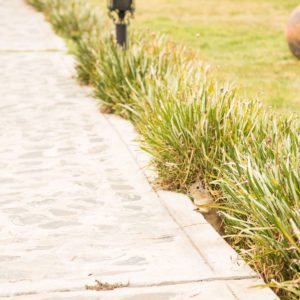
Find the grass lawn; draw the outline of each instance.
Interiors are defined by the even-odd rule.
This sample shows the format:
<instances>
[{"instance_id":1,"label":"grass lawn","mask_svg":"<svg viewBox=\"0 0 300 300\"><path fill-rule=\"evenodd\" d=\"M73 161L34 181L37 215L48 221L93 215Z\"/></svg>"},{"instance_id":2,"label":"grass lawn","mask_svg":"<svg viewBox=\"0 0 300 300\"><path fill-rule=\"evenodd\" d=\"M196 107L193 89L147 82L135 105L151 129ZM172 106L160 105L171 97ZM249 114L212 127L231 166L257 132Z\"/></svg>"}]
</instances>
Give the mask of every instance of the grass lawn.
<instances>
[{"instance_id":1,"label":"grass lawn","mask_svg":"<svg viewBox=\"0 0 300 300\"><path fill-rule=\"evenodd\" d=\"M211 64L217 78L234 82L243 96L259 98L265 103L272 106L280 112L300 112L300 62L293 58L288 49L284 36L284 29L290 12L299 4L299 0L146 0L136 0L137 4L136 17L131 26L137 28L146 28L150 30L166 33L176 42L181 42L199 51L200 58ZM106 0L88 0L106 7Z\"/></svg>"}]
</instances>

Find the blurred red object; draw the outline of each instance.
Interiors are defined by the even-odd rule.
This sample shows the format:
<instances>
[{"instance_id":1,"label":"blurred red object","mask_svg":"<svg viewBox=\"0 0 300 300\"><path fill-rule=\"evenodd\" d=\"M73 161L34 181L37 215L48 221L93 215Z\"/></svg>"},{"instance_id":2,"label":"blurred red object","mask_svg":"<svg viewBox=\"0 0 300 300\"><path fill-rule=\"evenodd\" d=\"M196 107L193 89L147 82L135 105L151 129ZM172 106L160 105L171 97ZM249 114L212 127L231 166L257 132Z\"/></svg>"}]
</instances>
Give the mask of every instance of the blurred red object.
<instances>
[{"instance_id":1,"label":"blurred red object","mask_svg":"<svg viewBox=\"0 0 300 300\"><path fill-rule=\"evenodd\" d=\"M300 7L299 5L292 13L289 19L286 29L285 35L289 45L289 47L294 56L300 59Z\"/></svg>"}]
</instances>

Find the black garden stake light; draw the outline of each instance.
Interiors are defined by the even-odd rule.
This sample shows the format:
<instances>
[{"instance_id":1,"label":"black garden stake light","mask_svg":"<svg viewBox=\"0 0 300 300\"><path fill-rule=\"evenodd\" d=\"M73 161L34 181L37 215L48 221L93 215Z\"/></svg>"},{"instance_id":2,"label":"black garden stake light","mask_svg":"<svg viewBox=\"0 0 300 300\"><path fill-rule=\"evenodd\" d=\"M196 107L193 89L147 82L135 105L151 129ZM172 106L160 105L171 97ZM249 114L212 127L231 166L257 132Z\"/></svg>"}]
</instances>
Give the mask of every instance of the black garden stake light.
<instances>
[{"instance_id":1,"label":"black garden stake light","mask_svg":"<svg viewBox=\"0 0 300 300\"><path fill-rule=\"evenodd\" d=\"M134 12L135 8L134 4L134 0L108 0L108 5L109 13L110 17L114 20L114 22L116 25L116 36L117 42L121 47L126 48L127 42L127 25L128 27L130 17L133 17Z\"/></svg>"}]
</instances>

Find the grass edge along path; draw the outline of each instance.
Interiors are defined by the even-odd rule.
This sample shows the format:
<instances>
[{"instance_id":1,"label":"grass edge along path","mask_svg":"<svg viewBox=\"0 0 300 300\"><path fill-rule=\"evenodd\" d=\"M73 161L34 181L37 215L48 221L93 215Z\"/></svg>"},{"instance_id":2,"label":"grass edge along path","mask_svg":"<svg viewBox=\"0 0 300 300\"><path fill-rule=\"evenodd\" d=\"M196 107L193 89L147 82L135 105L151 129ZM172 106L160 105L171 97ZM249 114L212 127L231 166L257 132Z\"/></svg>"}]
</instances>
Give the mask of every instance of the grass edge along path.
<instances>
[{"instance_id":1,"label":"grass edge along path","mask_svg":"<svg viewBox=\"0 0 300 300\"><path fill-rule=\"evenodd\" d=\"M97 97L101 102L105 111L115 113L132 121L141 135L141 147L151 154L162 187L172 190L186 191L193 181L201 180L214 197L225 222L225 229L232 245L264 278L282 299L299 299L300 294L300 119L275 116L265 110L258 101L241 99L229 84L221 84L212 78L205 66L200 63L193 52L171 42L167 38L146 32L135 32L131 34L130 48L125 52L117 47L103 16L92 7L80 0L26 0L38 9L43 11L58 33L66 38L77 59L78 78L82 82L93 86Z\"/></svg>"}]
</instances>

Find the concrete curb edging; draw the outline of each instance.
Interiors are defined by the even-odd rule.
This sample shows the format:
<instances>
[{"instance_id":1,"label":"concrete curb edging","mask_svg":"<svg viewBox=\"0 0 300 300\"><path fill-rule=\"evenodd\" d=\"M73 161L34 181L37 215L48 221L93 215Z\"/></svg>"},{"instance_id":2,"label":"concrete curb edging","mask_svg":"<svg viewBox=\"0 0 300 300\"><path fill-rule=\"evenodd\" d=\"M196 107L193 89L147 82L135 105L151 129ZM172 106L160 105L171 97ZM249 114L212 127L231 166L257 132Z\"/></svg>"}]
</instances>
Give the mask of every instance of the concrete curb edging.
<instances>
[{"instance_id":1,"label":"concrete curb edging","mask_svg":"<svg viewBox=\"0 0 300 300\"><path fill-rule=\"evenodd\" d=\"M270 288L255 288L255 286L262 286L264 283L259 274L252 270L238 254L219 234L205 219L202 214L195 211L193 205L187 196L179 193L159 190L155 191L169 214L188 238L194 247L216 274L220 274L220 280L228 282L228 286L232 293L236 295L238 299L249 299L274 300L279 299ZM124 143L149 182L151 183L156 176L155 172L147 167L151 159L150 155L142 151L139 146L137 141L139 137L132 124L128 121L114 115L106 115L105 117ZM236 276L231 276L233 272Z\"/></svg>"},{"instance_id":2,"label":"concrete curb edging","mask_svg":"<svg viewBox=\"0 0 300 300\"><path fill-rule=\"evenodd\" d=\"M254 288L257 286L262 286L264 282L258 273L252 270L239 255L220 235L206 220L201 213L194 211L194 207L187 195L174 192L153 189L170 216L182 231L199 254L219 277L211 280L218 280L221 282L225 282L229 289L238 299L249 300L255 299L260 300L277 300L279 299L273 291L269 288ZM134 127L130 122L116 115L104 115L103 116L125 145L141 170L147 181L151 184L157 176L156 172L150 167L151 156L147 153L141 150L138 142L139 136ZM74 69L75 59L70 55L65 55L63 58L66 71L70 75L74 74ZM89 86L84 88L88 94L92 94L92 90ZM204 282L210 282L209 279Z\"/></svg>"}]
</instances>

